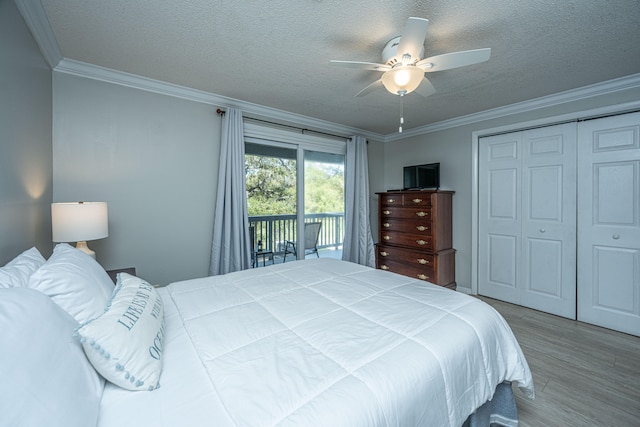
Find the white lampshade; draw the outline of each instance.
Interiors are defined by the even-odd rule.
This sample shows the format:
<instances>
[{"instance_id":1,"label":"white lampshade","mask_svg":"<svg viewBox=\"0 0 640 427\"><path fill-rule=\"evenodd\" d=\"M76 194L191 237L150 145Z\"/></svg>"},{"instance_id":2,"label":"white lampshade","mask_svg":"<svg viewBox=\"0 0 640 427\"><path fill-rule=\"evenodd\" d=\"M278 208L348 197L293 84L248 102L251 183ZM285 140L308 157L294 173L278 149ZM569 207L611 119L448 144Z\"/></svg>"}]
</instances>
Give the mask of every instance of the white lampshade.
<instances>
[{"instance_id":1,"label":"white lampshade","mask_svg":"<svg viewBox=\"0 0 640 427\"><path fill-rule=\"evenodd\" d=\"M381 80L386 89L393 94L402 95L407 94L415 90L421 83L424 77L424 70L418 67L411 65L404 66L397 66L383 74Z\"/></svg>"},{"instance_id":2,"label":"white lampshade","mask_svg":"<svg viewBox=\"0 0 640 427\"><path fill-rule=\"evenodd\" d=\"M66 203L52 203L51 207L52 221L52 240L55 242L78 242L76 247L95 257L95 253L86 247L86 241L101 239L108 236L108 212L107 203L103 202L68 202Z\"/></svg>"}]
</instances>

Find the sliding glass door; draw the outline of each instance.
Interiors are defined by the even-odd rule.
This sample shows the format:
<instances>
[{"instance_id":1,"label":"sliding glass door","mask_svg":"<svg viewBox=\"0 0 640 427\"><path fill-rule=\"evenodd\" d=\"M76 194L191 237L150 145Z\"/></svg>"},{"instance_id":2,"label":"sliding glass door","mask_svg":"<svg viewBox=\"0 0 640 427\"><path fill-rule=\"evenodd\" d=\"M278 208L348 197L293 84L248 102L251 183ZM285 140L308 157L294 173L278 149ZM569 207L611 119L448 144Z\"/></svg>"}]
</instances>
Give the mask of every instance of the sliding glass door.
<instances>
[{"instance_id":1,"label":"sliding glass door","mask_svg":"<svg viewBox=\"0 0 640 427\"><path fill-rule=\"evenodd\" d=\"M278 254L283 251L287 241L296 241L297 183L297 147L288 147L282 144L265 144L245 143L245 164L247 199L248 211L254 250L271 252Z\"/></svg>"},{"instance_id":2,"label":"sliding glass door","mask_svg":"<svg viewBox=\"0 0 640 427\"><path fill-rule=\"evenodd\" d=\"M304 150L304 222L320 222L321 225L317 243L317 248L323 256L341 258L344 233L344 155L317 151Z\"/></svg>"},{"instance_id":3,"label":"sliding glass door","mask_svg":"<svg viewBox=\"0 0 640 427\"><path fill-rule=\"evenodd\" d=\"M316 248L319 256L334 257L340 258L344 231L344 153L329 152L316 149L308 151L300 144L253 140L245 143L245 157L247 200L254 251L266 251L273 252L273 262L279 262L293 260L293 253L285 253L285 249L292 250L292 241L296 244L297 259L304 259L304 246L297 243L305 241L304 230L304 223L321 222ZM313 257L317 256L314 251L309 251Z\"/></svg>"}]
</instances>

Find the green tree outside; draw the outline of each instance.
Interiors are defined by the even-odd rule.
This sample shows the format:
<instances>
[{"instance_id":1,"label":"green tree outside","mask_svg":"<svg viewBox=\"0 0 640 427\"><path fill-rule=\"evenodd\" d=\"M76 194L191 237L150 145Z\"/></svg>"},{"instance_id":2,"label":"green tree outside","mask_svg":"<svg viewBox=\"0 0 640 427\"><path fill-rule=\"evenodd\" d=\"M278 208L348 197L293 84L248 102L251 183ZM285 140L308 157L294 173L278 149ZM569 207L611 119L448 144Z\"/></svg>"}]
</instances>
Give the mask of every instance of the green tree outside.
<instances>
[{"instance_id":1,"label":"green tree outside","mask_svg":"<svg viewBox=\"0 0 640 427\"><path fill-rule=\"evenodd\" d=\"M296 214L296 160L253 155L246 155L245 164L247 197L249 216ZM305 169L305 213L344 212L344 165L313 162L306 162Z\"/></svg>"},{"instance_id":2,"label":"green tree outside","mask_svg":"<svg viewBox=\"0 0 640 427\"><path fill-rule=\"evenodd\" d=\"M295 192L296 172L296 160L253 155L245 155L245 169L248 211L249 216L292 214L296 213L296 196Z\"/></svg>"}]
</instances>

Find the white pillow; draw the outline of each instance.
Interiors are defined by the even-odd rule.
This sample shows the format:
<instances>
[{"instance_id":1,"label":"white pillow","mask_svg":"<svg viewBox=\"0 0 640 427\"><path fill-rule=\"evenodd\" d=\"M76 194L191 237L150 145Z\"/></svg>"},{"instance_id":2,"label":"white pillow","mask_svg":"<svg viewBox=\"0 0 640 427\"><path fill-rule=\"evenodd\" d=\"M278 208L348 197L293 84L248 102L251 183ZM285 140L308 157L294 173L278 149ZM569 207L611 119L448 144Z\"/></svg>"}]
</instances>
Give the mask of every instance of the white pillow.
<instances>
[{"instance_id":1,"label":"white pillow","mask_svg":"<svg viewBox=\"0 0 640 427\"><path fill-rule=\"evenodd\" d=\"M112 299L103 315L78 328L77 332L81 339L86 355L96 369L109 381L127 390L153 390L159 387L159 381L162 368L162 358L164 334L164 309L161 297L154 287L144 280L125 273L118 273L116 289Z\"/></svg>"},{"instance_id":2,"label":"white pillow","mask_svg":"<svg viewBox=\"0 0 640 427\"><path fill-rule=\"evenodd\" d=\"M0 268L0 288L15 287L27 287L31 275L41 266L45 263L45 259L35 247L33 247L23 252L3 267Z\"/></svg>"},{"instance_id":3,"label":"white pillow","mask_svg":"<svg viewBox=\"0 0 640 427\"><path fill-rule=\"evenodd\" d=\"M77 427L96 426L104 382L86 358L82 348L72 334L79 324L45 295L35 290L22 287L0 289L0 400L0 424L4 426L62 426Z\"/></svg>"},{"instance_id":4,"label":"white pillow","mask_svg":"<svg viewBox=\"0 0 640 427\"><path fill-rule=\"evenodd\" d=\"M106 272L94 259L83 252L65 243L57 244L51 256L31 277L29 281L29 287L36 289L44 293L71 315L80 323L84 323L101 315L114 289L114 284Z\"/></svg>"}]
</instances>

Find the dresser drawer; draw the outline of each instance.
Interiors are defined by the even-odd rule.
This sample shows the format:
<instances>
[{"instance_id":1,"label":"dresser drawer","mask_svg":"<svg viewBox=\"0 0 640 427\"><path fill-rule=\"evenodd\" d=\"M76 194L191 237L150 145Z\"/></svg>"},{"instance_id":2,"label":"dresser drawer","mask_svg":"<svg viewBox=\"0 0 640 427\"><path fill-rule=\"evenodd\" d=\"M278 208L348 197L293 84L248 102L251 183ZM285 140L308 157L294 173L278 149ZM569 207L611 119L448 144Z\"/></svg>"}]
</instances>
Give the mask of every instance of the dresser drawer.
<instances>
[{"instance_id":1,"label":"dresser drawer","mask_svg":"<svg viewBox=\"0 0 640 427\"><path fill-rule=\"evenodd\" d=\"M435 258L433 254L427 254L423 251L417 251L389 246L378 245L377 250L378 260L380 264L384 263L388 261L401 262L418 267L433 269L435 264Z\"/></svg>"},{"instance_id":2,"label":"dresser drawer","mask_svg":"<svg viewBox=\"0 0 640 427\"><path fill-rule=\"evenodd\" d=\"M422 235L388 231L383 230L380 232L381 238L381 243L405 246L410 249L433 250L433 238L428 235Z\"/></svg>"},{"instance_id":3,"label":"dresser drawer","mask_svg":"<svg viewBox=\"0 0 640 427\"><path fill-rule=\"evenodd\" d=\"M431 196L417 193L415 194L403 194L403 204L405 207L420 206L431 206Z\"/></svg>"},{"instance_id":4,"label":"dresser drawer","mask_svg":"<svg viewBox=\"0 0 640 427\"><path fill-rule=\"evenodd\" d=\"M396 231L408 233L431 235L432 227L431 222L425 219L421 219L410 221L405 219L391 218L386 218L381 221L381 229L388 231Z\"/></svg>"},{"instance_id":5,"label":"dresser drawer","mask_svg":"<svg viewBox=\"0 0 640 427\"><path fill-rule=\"evenodd\" d=\"M423 280L435 283L434 270L431 268L406 264L401 261L396 262L384 260L379 263L379 269L404 275L416 279Z\"/></svg>"},{"instance_id":6,"label":"dresser drawer","mask_svg":"<svg viewBox=\"0 0 640 427\"><path fill-rule=\"evenodd\" d=\"M380 197L379 201L381 206L402 206L403 202L403 196L404 195L400 194L389 193L389 194L380 195L379 198Z\"/></svg>"},{"instance_id":7,"label":"dresser drawer","mask_svg":"<svg viewBox=\"0 0 640 427\"><path fill-rule=\"evenodd\" d=\"M385 218L393 218L416 219L421 219L427 221L431 221L432 217L432 213L431 208L414 208L398 207L386 206L381 209L381 219L384 221Z\"/></svg>"}]
</instances>

